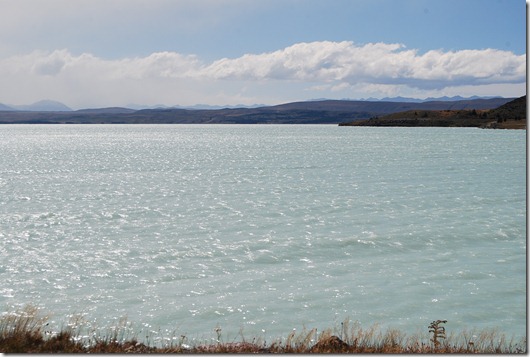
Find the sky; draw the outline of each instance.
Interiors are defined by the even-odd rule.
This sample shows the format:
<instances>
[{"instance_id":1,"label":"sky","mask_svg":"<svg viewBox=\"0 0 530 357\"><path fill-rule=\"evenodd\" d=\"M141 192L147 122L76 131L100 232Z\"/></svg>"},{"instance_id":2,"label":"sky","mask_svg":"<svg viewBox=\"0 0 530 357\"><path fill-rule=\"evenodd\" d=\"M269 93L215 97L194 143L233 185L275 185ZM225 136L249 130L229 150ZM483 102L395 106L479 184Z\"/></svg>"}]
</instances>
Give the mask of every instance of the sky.
<instances>
[{"instance_id":1,"label":"sky","mask_svg":"<svg viewBox=\"0 0 530 357\"><path fill-rule=\"evenodd\" d=\"M523 0L0 0L0 103L15 105L30 104L44 99L59 101L74 109L142 105L190 106L198 104L217 105L268 105L315 99L353 99L395 97L484 96L518 97L526 94L526 21L527 3Z\"/></svg>"}]
</instances>

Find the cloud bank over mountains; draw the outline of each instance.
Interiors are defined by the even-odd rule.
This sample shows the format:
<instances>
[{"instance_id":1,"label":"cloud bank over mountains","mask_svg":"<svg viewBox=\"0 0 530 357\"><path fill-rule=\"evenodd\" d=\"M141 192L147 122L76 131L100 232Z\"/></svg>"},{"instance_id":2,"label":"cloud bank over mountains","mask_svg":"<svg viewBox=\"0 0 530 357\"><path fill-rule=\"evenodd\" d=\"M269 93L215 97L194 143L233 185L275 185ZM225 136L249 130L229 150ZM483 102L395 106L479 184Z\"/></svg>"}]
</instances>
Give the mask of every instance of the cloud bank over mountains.
<instances>
[{"instance_id":1,"label":"cloud bank over mountains","mask_svg":"<svg viewBox=\"0 0 530 357\"><path fill-rule=\"evenodd\" d=\"M197 104L197 96L211 98L211 104L251 104L268 100L272 103L301 99L288 97L286 93L305 93L305 97L329 97L333 94L352 98L361 93L377 96L422 93L426 96L440 94L463 93L459 88L470 94L499 95L499 88L524 91L526 80L526 55L517 55L509 51L492 49L448 51L433 50L423 53L399 43L376 43L356 44L350 41L335 42L327 41L297 43L271 52L245 54L236 58L223 58L211 61L202 60L199 56L174 52L156 52L146 56L116 59L105 59L89 53L73 54L69 50L39 51L0 59L0 74L3 79L0 96L4 102L17 104L18 98L42 99L42 92L52 99L59 99L73 106L90 106L89 100L100 105L123 105L134 102L176 104Z\"/></svg>"},{"instance_id":2,"label":"cloud bank over mountains","mask_svg":"<svg viewBox=\"0 0 530 357\"><path fill-rule=\"evenodd\" d=\"M526 56L517 56L510 52L490 49L480 50L465 50L453 52L434 50L421 55L415 50L408 50L401 44L371 43L359 46L347 41L341 42L325 42L300 43L271 53L251 54L234 59L221 59L199 70L199 74L219 79L268 80L266 79L330 82L343 82L351 84L362 82L388 84L404 84L419 88L435 88L439 89L449 86L461 84L511 83L525 81L525 64Z\"/></svg>"}]
</instances>

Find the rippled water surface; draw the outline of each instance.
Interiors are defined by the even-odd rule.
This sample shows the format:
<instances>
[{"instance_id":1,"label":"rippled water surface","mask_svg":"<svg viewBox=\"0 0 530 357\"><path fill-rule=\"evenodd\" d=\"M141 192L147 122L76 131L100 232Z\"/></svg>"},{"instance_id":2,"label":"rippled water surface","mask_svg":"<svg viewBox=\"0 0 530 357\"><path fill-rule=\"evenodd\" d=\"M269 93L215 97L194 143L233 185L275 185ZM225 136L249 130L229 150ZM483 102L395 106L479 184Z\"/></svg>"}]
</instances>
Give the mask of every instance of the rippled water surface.
<instances>
[{"instance_id":1,"label":"rippled water surface","mask_svg":"<svg viewBox=\"0 0 530 357\"><path fill-rule=\"evenodd\" d=\"M456 128L360 128L329 126L130 125L7 125L0 128L0 304L7 308L31 303L53 313L54 323L63 324L69 314L83 315L91 324L108 327L124 316L138 329L204 338L215 336L214 328L221 328L224 335L268 338L285 336L294 328L331 328L347 318L368 327L378 323L383 327L398 328L408 333L425 332L431 320L446 318L448 330L494 327L510 335L526 335L526 132Z\"/></svg>"}]
</instances>

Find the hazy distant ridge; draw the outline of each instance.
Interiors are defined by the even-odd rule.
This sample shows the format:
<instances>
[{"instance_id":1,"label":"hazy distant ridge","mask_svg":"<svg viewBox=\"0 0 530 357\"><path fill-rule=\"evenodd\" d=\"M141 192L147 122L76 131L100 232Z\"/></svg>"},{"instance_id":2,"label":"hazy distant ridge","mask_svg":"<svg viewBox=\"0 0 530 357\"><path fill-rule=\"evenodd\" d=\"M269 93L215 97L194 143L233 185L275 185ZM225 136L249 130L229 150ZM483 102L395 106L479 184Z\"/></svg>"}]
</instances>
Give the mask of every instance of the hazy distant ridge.
<instances>
[{"instance_id":1,"label":"hazy distant ridge","mask_svg":"<svg viewBox=\"0 0 530 357\"><path fill-rule=\"evenodd\" d=\"M476 99L453 101L403 102L335 100L322 100L287 103L279 105L254 108L194 109L169 108L136 110L118 107L94 109L86 109L75 111L0 111L0 123L148 123L230 123L251 124L266 123L289 124L335 124L369 118L382 115L411 110L459 110L474 109L479 110L496 108L512 100L514 98L493 98L489 99Z\"/></svg>"},{"instance_id":2,"label":"hazy distant ridge","mask_svg":"<svg viewBox=\"0 0 530 357\"><path fill-rule=\"evenodd\" d=\"M12 106L15 110L26 111L64 111L68 112L73 110L62 103L56 101L48 100L42 100L35 103L28 105L22 105Z\"/></svg>"}]
</instances>

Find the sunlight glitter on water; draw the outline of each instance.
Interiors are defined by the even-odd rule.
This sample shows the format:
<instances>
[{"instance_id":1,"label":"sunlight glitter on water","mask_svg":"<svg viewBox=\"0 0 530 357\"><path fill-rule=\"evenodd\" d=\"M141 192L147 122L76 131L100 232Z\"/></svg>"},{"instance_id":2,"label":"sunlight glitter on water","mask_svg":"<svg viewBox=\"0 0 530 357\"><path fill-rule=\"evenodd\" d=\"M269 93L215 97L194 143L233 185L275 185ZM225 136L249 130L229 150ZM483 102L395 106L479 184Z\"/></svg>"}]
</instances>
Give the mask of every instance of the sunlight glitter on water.
<instances>
[{"instance_id":1,"label":"sunlight glitter on water","mask_svg":"<svg viewBox=\"0 0 530 357\"><path fill-rule=\"evenodd\" d=\"M415 332L437 318L449 319L451 328L494 327L515 335L524 330L526 285L525 133L469 129L341 128L329 126L228 126L3 126L0 143L0 228L2 262L0 266L0 302L5 305L34 303L61 317L81 311L104 325L124 315L137 326L144 324L193 336L208 335L218 325L236 335L242 326L246 335L284 335L294 327L329 328L348 318L369 326L375 323Z\"/></svg>"}]
</instances>

